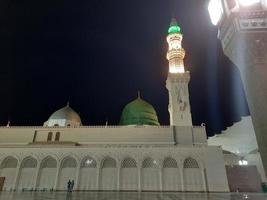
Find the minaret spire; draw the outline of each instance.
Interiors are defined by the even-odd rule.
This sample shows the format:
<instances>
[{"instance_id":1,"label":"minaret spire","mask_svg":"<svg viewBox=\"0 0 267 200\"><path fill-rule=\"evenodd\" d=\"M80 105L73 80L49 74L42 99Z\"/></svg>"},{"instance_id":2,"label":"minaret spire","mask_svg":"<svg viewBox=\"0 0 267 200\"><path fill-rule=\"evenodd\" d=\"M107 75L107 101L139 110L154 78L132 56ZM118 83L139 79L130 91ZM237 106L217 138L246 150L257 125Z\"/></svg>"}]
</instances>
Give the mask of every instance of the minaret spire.
<instances>
[{"instance_id":1,"label":"minaret spire","mask_svg":"<svg viewBox=\"0 0 267 200\"><path fill-rule=\"evenodd\" d=\"M190 79L190 75L189 71L185 71L184 67L184 63L185 51L182 47L182 42L183 36L181 33L181 28L179 27L175 18L172 18L168 31L167 40L169 46L167 54L167 58L169 62L169 72L168 77L166 82L166 86L169 92L169 105L170 121L170 125L177 126L192 126L192 123L190 107L188 86Z\"/></svg>"}]
</instances>

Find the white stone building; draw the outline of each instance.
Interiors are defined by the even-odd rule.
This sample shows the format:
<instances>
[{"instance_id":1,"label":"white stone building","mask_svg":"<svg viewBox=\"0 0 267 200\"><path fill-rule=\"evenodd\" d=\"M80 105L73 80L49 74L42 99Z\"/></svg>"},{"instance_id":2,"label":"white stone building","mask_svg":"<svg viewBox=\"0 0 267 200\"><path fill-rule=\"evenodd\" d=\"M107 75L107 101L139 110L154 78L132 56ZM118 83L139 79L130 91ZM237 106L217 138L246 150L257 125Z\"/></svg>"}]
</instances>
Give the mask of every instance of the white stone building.
<instances>
[{"instance_id":1,"label":"white stone building","mask_svg":"<svg viewBox=\"0 0 267 200\"><path fill-rule=\"evenodd\" d=\"M225 192L229 191L225 168L223 155L221 147L207 145L205 126L192 126L191 114L189 100L188 84L190 79L190 73L184 70L183 60L185 52L181 45L182 37L179 27L174 19L169 27L167 40L169 44L167 57L170 63L167 84L170 101L169 105L170 119L171 126L160 126L156 112L151 105L139 97L125 106L123 110L119 126L83 126L79 115L68 105L52 114L50 118L41 127L19 127L9 126L0 128L0 177L4 177L3 190L66 190L68 180L75 180L75 190L165 191L182 191Z\"/></svg>"}]
</instances>

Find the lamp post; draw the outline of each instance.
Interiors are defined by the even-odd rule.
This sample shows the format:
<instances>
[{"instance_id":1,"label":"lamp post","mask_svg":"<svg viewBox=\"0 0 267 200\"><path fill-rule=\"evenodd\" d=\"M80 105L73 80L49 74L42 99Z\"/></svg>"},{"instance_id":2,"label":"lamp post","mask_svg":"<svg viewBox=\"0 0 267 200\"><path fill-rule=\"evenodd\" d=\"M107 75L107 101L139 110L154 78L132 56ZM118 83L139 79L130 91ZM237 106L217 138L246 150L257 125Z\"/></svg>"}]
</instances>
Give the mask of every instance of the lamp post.
<instances>
[{"instance_id":1,"label":"lamp post","mask_svg":"<svg viewBox=\"0 0 267 200\"><path fill-rule=\"evenodd\" d=\"M255 131L259 149L266 175L267 173L267 0L209 0L208 9L212 24L218 27L218 37L221 42L224 53L239 69L244 87L253 124Z\"/></svg>"}]
</instances>

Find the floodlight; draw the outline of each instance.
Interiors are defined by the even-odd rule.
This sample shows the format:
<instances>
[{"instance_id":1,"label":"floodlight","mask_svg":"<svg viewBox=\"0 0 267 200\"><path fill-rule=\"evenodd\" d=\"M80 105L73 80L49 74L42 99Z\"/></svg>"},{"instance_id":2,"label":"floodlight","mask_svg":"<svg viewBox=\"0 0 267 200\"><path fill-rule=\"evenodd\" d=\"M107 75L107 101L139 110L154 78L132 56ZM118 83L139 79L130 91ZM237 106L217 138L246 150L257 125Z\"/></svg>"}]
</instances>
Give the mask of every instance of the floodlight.
<instances>
[{"instance_id":1,"label":"floodlight","mask_svg":"<svg viewBox=\"0 0 267 200\"><path fill-rule=\"evenodd\" d=\"M248 165L248 161L244 160L239 160L239 165Z\"/></svg>"},{"instance_id":2,"label":"floodlight","mask_svg":"<svg viewBox=\"0 0 267 200\"><path fill-rule=\"evenodd\" d=\"M217 25L221 19L223 14L223 11L222 4L221 0L210 0L208 7L208 10L210 15L211 21L213 25Z\"/></svg>"}]
</instances>

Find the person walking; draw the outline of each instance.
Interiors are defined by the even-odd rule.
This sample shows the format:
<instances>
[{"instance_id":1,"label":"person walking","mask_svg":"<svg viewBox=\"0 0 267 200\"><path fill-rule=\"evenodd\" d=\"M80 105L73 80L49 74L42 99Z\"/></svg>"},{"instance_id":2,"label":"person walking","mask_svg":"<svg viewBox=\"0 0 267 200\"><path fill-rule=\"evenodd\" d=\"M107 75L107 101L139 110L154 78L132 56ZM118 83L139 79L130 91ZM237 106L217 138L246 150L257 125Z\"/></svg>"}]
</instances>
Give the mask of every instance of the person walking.
<instances>
[{"instance_id":1,"label":"person walking","mask_svg":"<svg viewBox=\"0 0 267 200\"><path fill-rule=\"evenodd\" d=\"M74 180L72 180L71 183L71 193L73 191L74 187Z\"/></svg>"},{"instance_id":2,"label":"person walking","mask_svg":"<svg viewBox=\"0 0 267 200\"><path fill-rule=\"evenodd\" d=\"M72 183L69 178L69 181L67 183L67 188L68 190L66 191L71 192L71 189Z\"/></svg>"}]
</instances>

